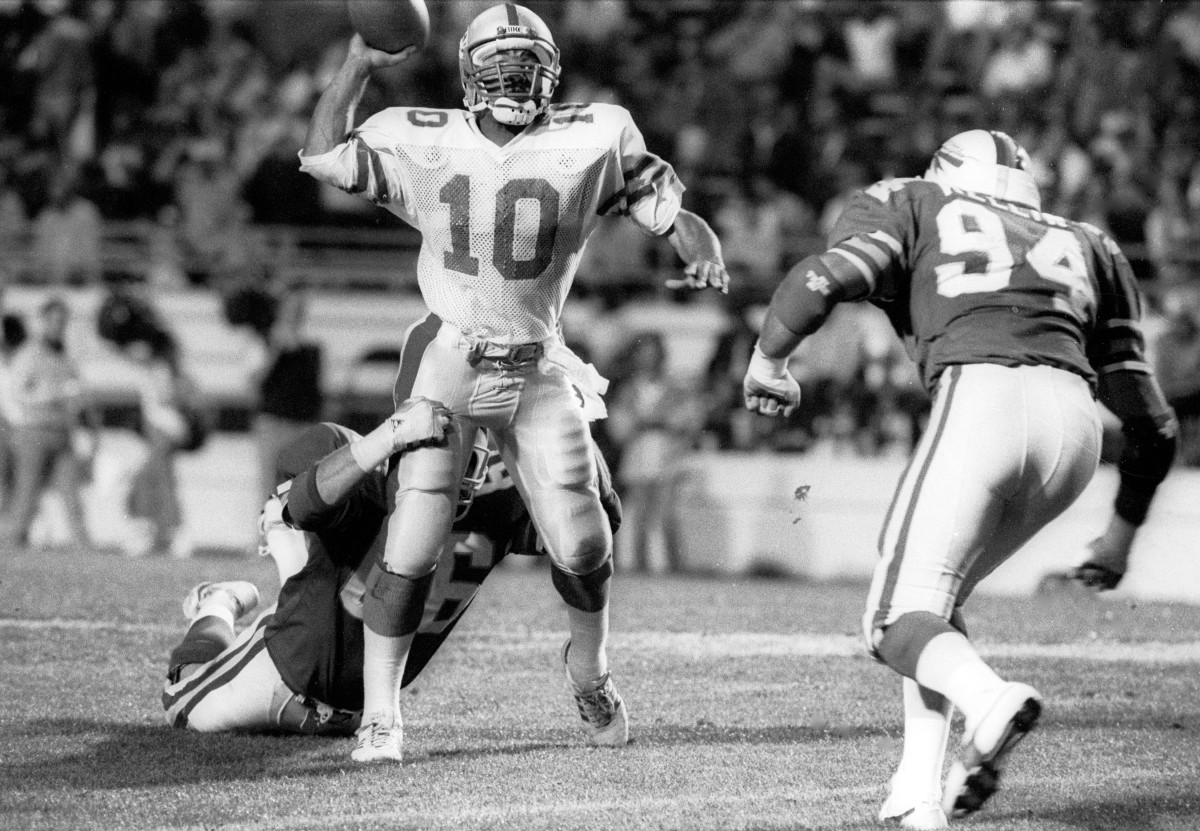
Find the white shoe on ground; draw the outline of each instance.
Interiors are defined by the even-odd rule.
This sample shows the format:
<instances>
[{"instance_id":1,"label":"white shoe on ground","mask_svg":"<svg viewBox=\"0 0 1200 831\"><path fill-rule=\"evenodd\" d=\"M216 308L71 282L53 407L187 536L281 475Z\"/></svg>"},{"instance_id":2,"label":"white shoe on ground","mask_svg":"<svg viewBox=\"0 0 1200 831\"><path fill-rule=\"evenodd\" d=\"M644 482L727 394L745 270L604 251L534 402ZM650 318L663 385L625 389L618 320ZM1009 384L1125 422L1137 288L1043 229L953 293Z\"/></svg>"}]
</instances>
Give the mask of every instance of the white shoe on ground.
<instances>
[{"instance_id":1,"label":"white shoe on ground","mask_svg":"<svg viewBox=\"0 0 1200 831\"><path fill-rule=\"evenodd\" d=\"M350 756L353 761L363 763L386 762L402 762L403 728L398 718L393 719L382 713L374 713L362 723L356 732L357 743Z\"/></svg>"},{"instance_id":2,"label":"white shoe on ground","mask_svg":"<svg viewBox=\"0 0 1200 831\"><path fill-rule=\"evenodd\" d=\"M933 792L918 794L904 788L893 778L888 796L878 812L879 822L896 823L902 828L923 831L932 831L949 828L947 817L942 807L940 794Z\"/></svg>"},{"instance_id":3,"label":"white shoe on ground","mask_svg":"<svg viewBox=\"0 0 1200 831\"><path fill-rule=\"evenodd\" d=\"M570 644L569 638L562 648L562 659L569 687L573 695L590 742L598 746L621 747L629 743L629 726L626 706L611 679L610 673L605 673L599 686L594 689L586 691L577 686L570 674L567 661Z\"/></svg>"}]
</instances>

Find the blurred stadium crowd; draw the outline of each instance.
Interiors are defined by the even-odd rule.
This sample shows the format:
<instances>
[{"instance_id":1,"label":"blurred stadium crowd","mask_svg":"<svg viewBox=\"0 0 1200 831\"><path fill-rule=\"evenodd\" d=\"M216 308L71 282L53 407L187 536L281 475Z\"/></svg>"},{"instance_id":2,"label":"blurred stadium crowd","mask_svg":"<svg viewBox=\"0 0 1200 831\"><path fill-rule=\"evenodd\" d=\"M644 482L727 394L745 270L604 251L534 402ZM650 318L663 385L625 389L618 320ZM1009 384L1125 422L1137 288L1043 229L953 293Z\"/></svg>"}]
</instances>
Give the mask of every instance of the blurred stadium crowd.
<instances>
[{"instance_id":1,"label":"blurred stadium crowd","mask_svg":"<svg viewBox=\"0 0 1200 831\"><path fill-rule=\"evenodd\" d=\"M574 336L614 383L602 439L627 488L652 480L677 452L691 448L804 450L821 441L859 453L906 452L922 427L927 401L886 322L870 308L846 308L802 353L797 368L809 402L782 431L740 410L740 381L763 304L787 267L815 249L851 191L883 177L920 175L936 147L950 134L980 126L1008 131L1030 151L1047 210L1109 229L1129 256L1149 299L1147 330L1160 378L1186 426L1183 464L1200 464L1200 3L946 0L939 2L805 0L525 0L551 26L563 51L564 76L558 100L609 100L630 109L650 148L671 161L689 186L684 205L708 218L720 235L736 288L729 298L688 300L660 287L672 252L619 223L602 226L588 247L573 301L593 310L594 325L639 302L714 303L724 324L713 332L715 347L696 384L673 379L663 331L598 326ZM349 33L342 0L0 0L0 264L4 282L89 286L128 277L154 291L201 287L230 297L246 290L279 293L280 228L300 239L318 239L331 228L381 228L392 219L299 173L296 157L316 98L341 61ZM433 36L421 57L373 79L359 117L393 102L459 106L457 42L468 21L490 2L430 2ZM118 228L136 235L145 258L134 274L106 267L104 251ZM392 289L416 291L410 274Z\"/></svg>"}]
</instances>

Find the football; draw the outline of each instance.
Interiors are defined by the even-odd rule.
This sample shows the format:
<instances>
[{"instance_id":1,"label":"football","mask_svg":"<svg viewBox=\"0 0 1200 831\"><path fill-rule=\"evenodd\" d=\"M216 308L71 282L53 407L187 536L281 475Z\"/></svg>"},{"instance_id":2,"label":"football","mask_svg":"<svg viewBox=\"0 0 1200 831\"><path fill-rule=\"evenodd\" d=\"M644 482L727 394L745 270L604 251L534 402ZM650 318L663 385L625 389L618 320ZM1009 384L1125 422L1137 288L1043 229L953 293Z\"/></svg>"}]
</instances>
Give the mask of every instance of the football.
<instances>
[{"instance_id":1,"label":"football","mask_svg":"<svg viewBox=\"0 0 1200 831\"><path fill-rule=\"evenodd\" d=\"M426 45L430 31L429 15L425 0L346 0L349 19L354 30L360 34L367 45L373 48L393 53L412 45L422 48Z\"/></svg>"}]
</instances>

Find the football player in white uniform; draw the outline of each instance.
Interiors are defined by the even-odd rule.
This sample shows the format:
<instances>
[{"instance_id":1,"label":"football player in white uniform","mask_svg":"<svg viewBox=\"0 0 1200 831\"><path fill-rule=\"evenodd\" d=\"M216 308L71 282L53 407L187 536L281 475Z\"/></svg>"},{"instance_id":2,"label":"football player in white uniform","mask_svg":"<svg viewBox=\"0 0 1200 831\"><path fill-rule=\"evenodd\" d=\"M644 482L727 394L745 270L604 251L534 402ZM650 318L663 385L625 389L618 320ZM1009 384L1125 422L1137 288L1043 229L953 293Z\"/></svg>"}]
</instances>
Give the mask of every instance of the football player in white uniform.
<instances>
[{"instance_id":1,"label":"football player in white uniform","mask_svg":"<svg viewBox=\"0 0 1200 831\"><path fill-rule=\"evenodd\" d=\"M490 429L551 558L552 583L567 604L570 636L562 651L568 679L591 743L619 747L628 741L627 710L610 677L606 651L612 539L599 496L587 421L602 416L604 381L563 344L560 313L588 236L602 215L625 215L647 234L665 236L686 265L679 286L727 291L728 281L718 240L705 220L681 208L682 186L670 164L650 152L626 109L610 104L550 104L560 76L559 51L544 21L524 7L507 2L482 12L470 24L458 47L465 109L386 108L351 131L348 123L372 70L405 61L412 50L392 54L370 49L356 34L343 64L316 107L301 155L301 168L320 180L365 197L422 231L418 270L420 290L432 313L406 333L397 385L446 404L456 425L447 446L421 449L403 456L391 485L394 498L383 560L369 578L365 610L364 720L353 760L401 760L400 680L437 560L453 518L459 474L476 427Z\"/></svg>"}]
</instances>

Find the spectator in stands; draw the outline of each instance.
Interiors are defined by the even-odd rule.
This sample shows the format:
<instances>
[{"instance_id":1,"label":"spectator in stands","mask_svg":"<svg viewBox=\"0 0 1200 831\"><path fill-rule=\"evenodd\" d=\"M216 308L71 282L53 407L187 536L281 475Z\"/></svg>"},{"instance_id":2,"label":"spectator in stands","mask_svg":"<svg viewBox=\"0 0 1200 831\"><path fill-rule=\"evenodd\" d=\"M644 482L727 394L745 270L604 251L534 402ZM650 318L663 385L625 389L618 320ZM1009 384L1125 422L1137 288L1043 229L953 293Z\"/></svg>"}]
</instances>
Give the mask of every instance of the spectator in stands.
<instances>
[{"instance_id":1,"label":"spectator in stands","mask_svg":"<svg viewBox=\"0 0 1200 831\"><path fill-rule=\"evenodd\" d=\"M96 284L102 272L101 249L103 230L103 221L97 206L79 192L79 179L77 170L67 167L56 171L52 180L49 203L37 214L33 222L33 237L35 272L38 279L54 284Z\"/></svg>"},{"instance_id":2,"label":"spectator in stands","mask_svg":"<svg viewBox=\"0 0 1200 831\"><path fill-rule=\"evenodd\" d=\"M319 344L305 337L304 331L308 309L308 299L304 288L293 288L282 293L277 301L271 325L262 333L261 350L252 359L251 377L258 378L256 409L252 428L258 457L256 505L272 492L278 453L309 427L321 420L324 403L322 380L322 352Z\"/></svg>"},{"instance_id":3,"label":"spectator in stands","mask_svg":"<svg viewBox=\"0 0 1200 831\"><path fill-rule=\"evenodd\" d=\"M28 130L33 139L47 141L65 159L76 161L93 157L96 149L94 116L96 99L95 70L92 54L92 31L79 15L83 4L70 0L36 0L34 6L47 19L38 34L19 56L18 69L33 76L33 109Z\"/></svg>"},{"instance_id":4,"label":"spectator in stands","mask_svg":"<svg viewBox=\"0 0 1200 831\"><path fill-rule=\"evenodd\" d=\"M630 299L631 294L642 294L654 290L653 282L646 278L650 267L651 239L630 223L615 217L604 217L598 224L581 256L578 272L577 284L583 289L600 297L610 309L617 304L618 300Z\"/></svg>"},{"instance_id":5,"label":"spectator in stands","mask_svg":"<svg viewBox=\"0 0 1200 831\"><path fill-rule=\"evenodd\" d=\"M730 189L723 205L715 214L713 224L723 242L723 252L730 271L737 275L739 284L760 287L768 291L774 286L779 274L797 260L795 242L816 233L815 218L811 209L796 195L783 190L764 174L756 173L746 180L740 180Z\"/></svg>"},{"instance_id":6,"label":"spectator in stands","mask_svg":"<svg viewBox=\"0 0 1200 831\"><path fill-rule=\"evenodd\" d=\"M1197 273L1197 264L1190 261L1200 239L1200 157L1194 144L1188 140L1197 138L1195 131L1190 133L1181 123L1170 128L1158 160L1159 178L1154 201L1146 218L1145 231L1148 255L1155 265L1159 276L1168 282L1186 280Z\"/></svg>"},{"instance_id":7,"label":"spectator in stands","mask_svg":"<svg viewBox=\"0 0 1200 831\"><path fill-rule=\"evenodd\" d=\"M5 519L2 536L5 543L23 547L30 543L30 532L42 496L52 483L62 498L67 526L65 539L87 548L91 543L85 517L81 488L87 477L87 460L78 455L74 435L84 422L94 431L99 422L87 403L76 363L67 352L65 338L71 310L63 299L54 296L43 303L35 316L33 334L13 355L5 394L0 401L6 421L11 425L15 455L15 486L10 512Z\"/></svg>"},{"instance_id":8,"label":"spectator in stands","mask_svg":"<svg viewBox=\"0 0 1200 831\"><path fill-rule=\"evenodd\" d=\"M744 370L749 361L766 305L746 300L743 293L728 317L727 327L719 334L705 372L701 395L704 402L704 434L701 439L702 446L720 450L751 450L763 445L776 426L766 417L750 412L740 405Z\"/></svg>"},{"instance_id":9,"label":"spectator in stands","mask_svg":"<svg viewBox=\"0 0 1200 831\"><path fill-rule=\"evenodd\" d=\"M194 382L183 369L177 343L173 335L164 328L155 327L141 337L126 344L125 349L140 367L139 404L141 432L146 442L146 456L134 474L127 500L130 530L122 544L128 556L142 556L165 553L177 558L190 557L193 543L183 531L184 520L175 465L178 452L194 448L201 439L196 432L205 428L195 422L198 391Z\"/></svg>"},{"instance_id":10,"label":"spectator in stands","mask_svg":"<svg viewBox=\"0 0 1200 831\"><path fill-rule=\"evenodd\" d=\"M0 278L18 276L9 264L24 245L24 236L29 227L28 211L23 198L13 185L9 167L15 160L12 156L16 149L7 147L0 148L0 207L0 251L4 253L0 260Z\"/></svg>"},{"instance_id":11,"label":"spectator in stands","mask_svg":"<svg viewBox=\"0 0 1200 831\"><path fill-rule=\"evenodd\" d=\"M14 425L8 421L9 409L0 405L0 515L10 509L15 483L15 462ZM27 335L24 319L18 314L5 312L0 319L2 323L2 339L0 339L0 398L7 399L10 395L10 375L12 359L18 348L26 341Z\"/></svg>"},{"instance_id":12,"label":"spectator in stands","mask_svg":"<svg viewBox=\"0 0 1200 831\"><path fill-rule=\"evenodd\" d=\"M228 149L223 138L193 138L180 143L174 152L180 155L179 165L174 171L174 205L178 212L177 232L189 278L198 283L225 279L254 270L263 260L253 229L249 228L250 210L241 197L241 183L228 157Z\"/></svg>"},{"instance_id":13,"label":"spectator in stands","mask_svg":"<svg viewBox=\"0 0 1200 831\"><path fill-rule=\"evenodd\" d=\"M1178 463L1185 465L1200 465L1200 287L1186 284L1167 290L1163 303L1167 326L1154 343L1155 368L1168 401L1176 411L1180 424Z\"/></svg>"},{"instance_id":14,"label":"spectator in stands","mask_svg":"<svg viewBox=\"0 0 1200 831\"><path fill-rule=\"evenodd\" d=\"M617 567L658 572L673 570L677 562L668 530L669 484L672 466L695 446L704 418L703 405L695 393L674 383L667 372L668 355L664 338L660 332L646 331L635 334L612 365L625 368L624 373L616 376L608 393L609 409L607 428L620 450L618 471L614 474L625 509L622 542L618 542L614 562Z\"/></svg>"}]
</instances>

